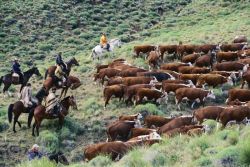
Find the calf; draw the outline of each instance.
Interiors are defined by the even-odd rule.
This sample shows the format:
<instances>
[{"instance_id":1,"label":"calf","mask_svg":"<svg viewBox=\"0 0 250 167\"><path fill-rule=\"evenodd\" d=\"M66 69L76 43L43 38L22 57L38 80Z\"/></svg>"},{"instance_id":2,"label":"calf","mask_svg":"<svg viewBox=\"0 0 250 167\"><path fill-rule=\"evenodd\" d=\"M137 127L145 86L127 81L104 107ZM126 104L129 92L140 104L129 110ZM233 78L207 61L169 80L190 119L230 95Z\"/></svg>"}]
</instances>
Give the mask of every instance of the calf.
<instances>
[{"instance_id":1,"label":"calf","mask_svg":"<svg viewBox=\"0 0 250 167\"><path fill-rule=\"evenodd\" d=\"M159 128L157 132L160 134L166 133L166 132L176 128L179 128L186 125L194 125L195 123L193 117L187 116L183 117L185 116L180 116L182 117L178 117L172 120Z\"/></svg>"},{"instance_id":2,"label":"calf","mask_svg":"<svg viewBox=\"0 0 250 167\"><path fill-rule=\"evenodd\" d=\"M223 60L228 61L233 61L237 59L238 59L238 55L237 52L218 52L217 55L217 62L221 63Z\"/></svg>"},{"instance_id":3,"label":"calf","mask_svg":"<svg viewBox=\"0 0 250 167\"><path fill-rule=\"evenodd\" d=\"M226 84L224 83L229 83L232 87L233 83L232 78L230 77L225 77L219 74L204 74L200 75L197 81L197 85L195 86L200 87L201 87L205 84L208 84L209 86L213 86L213 88L219 85Z\"/></svg>"},{"instance_id":4,"label":"calf","mask_svg":"<svg viewBox=\"0 0 250 167\"><path fill-rule=\"evenodd\" d=\"M89 161L97 156L101 155L102 154L111 156L112 161L113 160L116 160L117 158L121 158L129 149L130 148L126 143L118 141L114 141L116 142L112 142L100 143L87 146L84 150L84 153L85 161Z\"/></svg>"},{"instance_id":5,"label":"calf","mask_svg":"<svg viewBox=\"0 0 250 167\"><path fill-rule=\"evenodd\" d=\"M175 118L170 118L154 115L149 115L145 117L144 122L147 128L151 128L152 126L159 127L160 127L164 125L174 119Z\"/></svg>"},{"instance_id":6,"label":"calf","mask_svg":"<svg viewBox=\"0 0 250 167\"><path fill-rule=\"evenodd\" d=\"M97 72L94 76L94 81L96 81L98 79L102 80L101 81L101 83L103 86L105 77L109 78L117 76L121 71L116 69L108 68L103 68L105 69L101 69L98 74Z\"/></svg>"},{"instance_id":7,"label":"calf","mask_svg":"<svg viewBox=\"0 0 250 167\"><path fill-rule=\"evenodd\" d=\"M149 54L148 59L147 57L147 61L149 65L149 69L154 69L158 68L160 61L160 56L158 52L159 51L151 51Z\"/></svg>"},{"instance_id":8,"label":"calf","mask_svg":"<svg viewBox=\"0 0 250 167\"><path fill-rule=\"evenodd\" d=\"M109 65L98 65L96 66L97 72L98 74L100 70L103 69L108 68Z\"/></svg>"},{"instance_id":9,"label":"calf","mask_svg":"<svg viewBox=\"0 0 250 167\"><path fill-rule=\"evenodd\" d=\"M181 61L185 63L189 63L189 62L193 64L196 60L197 59L201 56L200 54L196 53L192 54L191 54L183 56Z\"/></svg>"},{"instance_id":10,"label":"calf","mask_svg":"<svg viewBox=\"0 0 250 167\"><path fill-rule=\"evenodd\" d=\"M105 105L104 104L105 108L108 103L110 99L113 95L121 100L124 94L125 88L126 86L121 84L120 85L116 85L108 86L105 87L103 93L104 95Z\"/></svg>"},{"instance_id":11,"label":"calf","mask_svg":"<svg viewBox=\"0 0 250 167\"><path fill-rule=\"evenodd\" d=\"M177 52L177 45L159 45L160 56L162 60L163 60L165 52L167 52L169 54L176 54Z\"/></svg>"},{"instance_id":12,"label":"calf","mask_svg":"<svg viewBox=\"0 0 250 167\"><path fill-rule=\"evenodd\" d=\"M161 103L163 101L167 102L167 93L163 93L160 91L156 89L140 88L139 88L136 93L135 100L136 100L136 104L138 104L142 103L142 100L146 97L147 100L154 100L155 104L156 102Z\"/></svg>"},{"instance_id":13,"label":"calf","mask_svg":"<svg viewBox=\"0 0 250 167\"><path fill-rule=\"evenodd\" d=\"M179 111L180 109L180 102L181 102L183 98L187 98L189 100L194 101L191 107L192 109L194 105L196 100L198 99L203 105L204 107L204 101L206 98L210 98L215 99L215 96L212 91L209 91L198 88L180 88L178 89L177 89L175 94L176 98L176 103L178 106Z\"/></svg>"},{"instance_id":14,"label":"calf","mask_svg":"<svg viewBox=\"0 0 250 167\"><path fill-rule=\"evenodd\" d=\"M131 133L130 138L132 138L143 135L148 135L153 132L156 132L156 129L141 128L133 128L132 130L131 128Z\"/></svg>"},{"instance_id":15,"label":"calf","mask_svg":"<svg viewBox=\"0 0 250 167\"><path fill-rule=\"evenodd\" d=\"M235 88L234 89L230 89L228 92L228 100L227 98L226 103L228 103L237 99L242 102L250 101L250 90L245 89L241 89Z\"/></svg>"},{"instance_id":16,"label":"calf","mask_svg":"<svg viewBox=\"0 0 250 167\"><path fill-rule=\"evenodd\" d=\"M139 46L134 46L134 52L137 58L138 56L139 58L140 53L144 53L147 54L151 51L154 51L156 48L156 46L150 45L137 45Z\"/></svg>"},{"instance_id":17,"label":"calf","mask_svg":"<svg viewBox=\"0 0 250 167\"><path fill-rule=\"evenodd\" d=\"M198 124L202 124L204 120L205 119L209 119L216 120L221 112L223 111L224 107L218 106L207 106L207 107L196 109L198 110L194 110L193 115L196 120L197 120Z\"/></svg>"},{"instance_id":18,"label":"calf","mask_svg":"<svg viewBox=\"0 0 250 167\"><path fill-rule=\"evenodd\" d=\"M134 121L117 121L112 123L107 127L107 131L106 132L108 137L107 141L112 141L116 140L119 135L123 141L128 139L130 133L132 128L136 128L141 127L140 121L138 120Z\"/></svg>"},{"instance_id":19,"label":"calf","mask_svg":"<svg viewBox=\"0 0 250 167\"><path fill-rule=\"evenodd\" d=\"M229 107L224 109L220 114L218 118L219 122L222 123L222 128L224 128L227 124L229 122L234 120L239 123L239 122L243 121L246 117L249 119L250 119L250 108L247 106L236 106L232 107Z\"/></svg>"}]
</instances>

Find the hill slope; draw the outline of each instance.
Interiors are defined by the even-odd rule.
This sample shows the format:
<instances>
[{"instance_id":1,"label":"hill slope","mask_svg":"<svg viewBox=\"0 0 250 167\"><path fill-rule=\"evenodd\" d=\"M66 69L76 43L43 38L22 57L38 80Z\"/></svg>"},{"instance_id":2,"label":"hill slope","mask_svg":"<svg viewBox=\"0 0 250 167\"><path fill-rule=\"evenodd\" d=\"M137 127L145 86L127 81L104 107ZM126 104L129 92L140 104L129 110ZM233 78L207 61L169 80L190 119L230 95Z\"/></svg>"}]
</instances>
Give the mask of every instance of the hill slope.
<instances>
[{"instance_id":1,"label":"hill slope","mask_svg":"<svg viewBox=\"0 0 250 167\"><path fill-rule=\"evenodd\" d=\"M31 129L26 128L27 115L23 114L20 119L23 126L15 135L12 131L12 125L7 123L7 106L17 100L15 97L5 98L1 95L0 110L0 144L2 156L0 156L0 164L12 166L16 163L26 159L24 155L27 149L35 142L43 146L46 151L63 150L72 162L80 162L82 157L82 149L85 145L105 140L105 126L119 115L137 112L145 108L156 114L167 115L180 113L176 111L173 99L170 99L170 104L157 106L150 104L128 107L114 99L105 111L103 107L102 87L93 84L92 78L95 64L100 62L90 60L90 49L99 43L99 32L107 32L110 38L121 38L126 44L115 52L115 57L126 58L130 63L148 68L145 62L142 58L134 59L132 55L132 49L135 44L147 43L151 44L174 43L181 41L185 43L207 43L230 42L237 35L242 34L250 36L249 10L250 6L249 1L215 1L201 0L187 1L183 0L149 1L135 1L125 0L121 2L116 0L98 1L94 4L90 1L62 1L40 0L35 2L14 0L1 2L0 9L3 13L0 18L1 27L0 36L0 74L8 73L11 59L15 56L19 57L23 64L22 68L27 69L33 60L43 74L47 66L55 64L53 54L61 50L65 59L75 56L80 62L81 66L73 69L73 75L79 76L84 84L76 91L71 91L77 98L79 111L71 111L62 130L57 130L58 121L43 121L40 136L34 139L31 135ZM163 162L155 166L177 166L182 163L192 164L193 157L185 157L185 153L190 153L192 145L188 146L182 154L180 148L175 148L176 143L181 142L180 146L187 147L186 139L178 138L169 141L167 140L162 144L146 150L142 149L131 153L120 162L112 165L133 166L143 163L139 166L149 166L153 162ZM202 150L194 159L198 160L209 156L202 151L207 151L214 144L206 141L218 134L216 133L210 136L203 136L199 138L187 138L191 142L198 142ZM100 160L102 157L91 162L93 166L102 166L111 164L109 159ZM35 92L41 85L43 81L38 78L33 78L32 83ZM169 154L163 150L176 149L167 160L162 160ZM186 114L192 113L190 107L186 106L181 113ZM223 144L219 149L225 148L233 143L221 140ZM156 11L160 5L165 10L161 17ZM238 131L232 130L233 136L240 140ZM158 160L150 160L151 154L156 154L152 149L160 153L153 157ZM217 103L224 102L224 96L219 96ZM109 62L111 58L109 54L102 64ZM138 155L143 151L145 153L142 160ZM239 134L243 135L248 130L243 129ZM12 92L16 91L18 87L11 87ZM219 142L213 147L219 147ZM237 149L240 143L232 149ZM129 161L134 164L125 164ZM227 132L221 131L219 135ZM17 149L16 154L13 148Z\"/></svg>"}]
</instances>

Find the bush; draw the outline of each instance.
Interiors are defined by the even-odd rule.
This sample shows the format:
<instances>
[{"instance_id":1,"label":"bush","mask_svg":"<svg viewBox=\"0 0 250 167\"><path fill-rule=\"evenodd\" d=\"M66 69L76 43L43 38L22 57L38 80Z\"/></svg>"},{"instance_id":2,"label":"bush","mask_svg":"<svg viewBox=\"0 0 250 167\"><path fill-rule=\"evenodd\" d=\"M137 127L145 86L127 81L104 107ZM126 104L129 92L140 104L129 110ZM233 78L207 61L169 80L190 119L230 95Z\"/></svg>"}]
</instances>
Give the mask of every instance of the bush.
<instances>
[{"instance_id":1,"label":"bush","mask_svg":"<svg viewBox=\"0 0 250 167\"><path fill-rule=\"evenodd\" d=\"M152 166L158 167L159 166L167 166L167 162L168 162L166 158L166 155L163 153L158 153L154 158L152 162Z\"/></svg>"},{"instance_id":2,"label":"bush","mask_svg":"<svg viewBox=\"0 0 250 167\"><path fill-rule=\"evenodd\" d=\"M57 165L51 161L47 160L49 159L47 158L43 157L45 158L37 159L30 161L23 162L20 164L16 166L18 167L56 167Z\"/></svg>"},{"instance_id":3,"label":"bush","mask_svg":"<svg viewBox=\"0 0 250 167\"><path fill-rule=\"evenodd\" d=\"M243 142L242 143L240 146L239 153L240 151L239 155L240 153L240 161L245 164L248 165L250 165L250 155L249 157L250 153L250 143L249 138L247 139Z\"/></svg>"},{"instance_id":4,"label":"bush","mask_svg":"<svg viewBox=\"0 0 250 167\"><path fill-rule=\"evenodd\" d=\"M217 165L222 166L239 166L239 148L235 146L230 147L224 148L221 152L220 151L216 157L218 161L217 163L220 163Z\"/></svg>"},{"instance_id":5,"label":"bush","mask_svg":"<svg viewBox=\"0 0 250 167\"><path fill-rule=\"evenodd\" d=\"M36 140L39 144L45 148L46 152L50 152L48 153L54 152L59 150L57 150L59 147L59 142L57 134L48 130L45 130L41 132L39 136Z\"/></svg>"},{"instance_id":6,"label":"bush","mask_svg":"<svg viewBox=\"0 0 250 167\"><path fill-rule=\"evenodd\" d=\"M150 113L148 114L159 115L163 115L162 111L159 110L155 104L148 103L144 105L143 104L139 105L136 106L133 110L134 113L138 113L143 111L147 111Z\"/></svg>"},{"instance_id":7,"label":"bush","mask_svg":"<svg viewBox=\"0 0 250 167\"><path fill-rule=\"evenodd\" d=\"M102 106L101 105L97 103L96 99L93 97L92 98L88 98L83 104L83 110L87 112L88 113L92 113L101 108Z\"/></svg>"},{"instance_id":8,"label":"bush","mask_svg":"<svg viewBox=\"0 0 250 167\"><path fill-rule=\"evenodd\" d=\"M212 163L211 159L208 157L201 157L201 158L195 161L196 166L210 166Z\"/></svg>"},{"instance_id":9,"label":"bush","mask_svg":"<svg viewBox=\"0 0 250 167\"><path fill-rule=\"evenodd\" d=\"M111 159L107 156L98 156L96 157L89 162L89 165L95 167L108 167L110 166L112 162Z\"/></svg>"},{"instance_id":10,"label":"bush","mask_svg":"<svg viewBox=\"0 0 250 167\"><path fill-rule=\"evenodd\" d=\"M50 44L43 43L45 44L40 44L38 47L39 49L43 51L47 51L47 52L53 49L53 46Z\"/></svg>"}]
</instances>

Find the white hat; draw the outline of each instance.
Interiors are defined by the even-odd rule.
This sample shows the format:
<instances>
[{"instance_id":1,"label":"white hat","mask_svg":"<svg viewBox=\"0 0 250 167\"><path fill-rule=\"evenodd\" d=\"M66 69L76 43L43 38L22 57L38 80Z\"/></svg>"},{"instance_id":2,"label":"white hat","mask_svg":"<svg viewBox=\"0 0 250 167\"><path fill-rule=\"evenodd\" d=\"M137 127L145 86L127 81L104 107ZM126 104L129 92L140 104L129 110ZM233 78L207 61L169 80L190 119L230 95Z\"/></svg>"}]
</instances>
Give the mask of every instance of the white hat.
<instances>
[{"instance_id":1,"label":"white hat","mask_svg":"<svg viewBox=\"0 0 250 167\"><path fill-rule=\"evenodd\" d=\"M32 149L38 148L40 147L36 144L35 143L32 147Z\"/></svg>"}]
</instances>

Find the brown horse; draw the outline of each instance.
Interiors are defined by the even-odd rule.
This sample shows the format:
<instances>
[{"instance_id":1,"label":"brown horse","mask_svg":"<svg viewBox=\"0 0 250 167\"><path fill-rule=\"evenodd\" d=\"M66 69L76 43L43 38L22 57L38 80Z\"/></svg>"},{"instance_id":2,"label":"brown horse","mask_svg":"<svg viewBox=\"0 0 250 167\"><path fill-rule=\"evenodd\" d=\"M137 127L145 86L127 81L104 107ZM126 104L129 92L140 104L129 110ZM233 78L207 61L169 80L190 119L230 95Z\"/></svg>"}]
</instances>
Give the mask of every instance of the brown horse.
<instances>
[{"instance_id":1,"label":"brown horse","mask_svg":"<svg viewBox=\"0 0 250 167\"><path fill-rule=\"evenodd\" d=\"M60 128L62 127L64 120L65 117L68 113L69 107L72 106L74 110L75 108L77 111L77 107L76 102L74 96L69 96L65 98L60 102L60 104L62 108L60 113L56 117L52 115L47 113L46 111L46 107L42 105L37 106L34 111L35 112L30 112L31 117L32 116L34 115L35 122L34 122L32 131L32 135L35 136L35 129L36 127L37 136L39 136L39 128L43 119L54 119L58 118L59 120L59 124Z\"/></svg>"},{"instance_id":2,"label":"brown horse","mask_svg":"<svg viewBox=\"0 0 250 167\"><path fill-rule=\"evenodd\" d=\"M4 84L3 93L8 90L11 85L12 84L17 85L21 84L20 93L22 89L25 85L26 85L33 74L36 74L37 76L41 76L41 75L37 67L32 67L32 68L23 73L23 79L22 84L19 80L19 83L13 83L12 80L12 74L7 74L4 76L0 77L0 87L2 83Z\"/></svg>"},{"instance_id":3,"label":"brown horse","mask_svg":"<svg viewBox=\"0 0 250 167\"><path fill-rule=\"evenodd\" d=\"M61 99L62 95L64 97L65 97L69 88L72 90L76 89L77 88L81 85L81 80L80 82L79 78L73 76L69 76L67 82L66 86L67 85L64 89L63 87L60 97ZM64 92L64 96L63 95Z\"/></svg>"},{"instance_id":4,"label":"brown horse","mask_svg":"<svg viewBox=\"0 0 250 167\"><path fill-rule=\"evenodd\" d=\"M61 98L64 92L64 97L65 97L68 90L70 87L73 90L77 88L81 85L81 83L79 79L79 78L72 76L68 76L66 87L62 89L62 91L60 97ZM49 77L44 81L43 86L45 88L46 92L50 92L49 91L52 87L56 87L58 89L62 88L57 84L58 81L55 76L53 77Z\"/></svg>"},{"instance_id":5,"label":"brown horse","mask_svg":"<svg viewBox=\"0 0 250 167\"><path fill-rule=\"evenodd\" d=\"M69 76L71 69L72 66L74 65L79 66L79 64L77 60L73 57L74 58L72 58L68 61L65 63L67 68L66 71L67 76ZM55 70L56 70L56 66L51 66L46 70L45 75L45 80L49 74L50 77L54 76Z\"/></svg>"}]
</instances>

